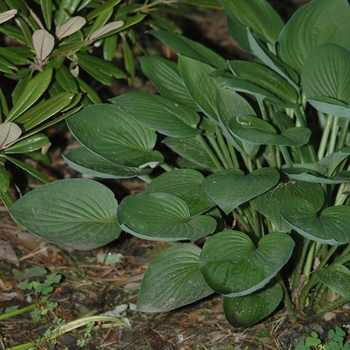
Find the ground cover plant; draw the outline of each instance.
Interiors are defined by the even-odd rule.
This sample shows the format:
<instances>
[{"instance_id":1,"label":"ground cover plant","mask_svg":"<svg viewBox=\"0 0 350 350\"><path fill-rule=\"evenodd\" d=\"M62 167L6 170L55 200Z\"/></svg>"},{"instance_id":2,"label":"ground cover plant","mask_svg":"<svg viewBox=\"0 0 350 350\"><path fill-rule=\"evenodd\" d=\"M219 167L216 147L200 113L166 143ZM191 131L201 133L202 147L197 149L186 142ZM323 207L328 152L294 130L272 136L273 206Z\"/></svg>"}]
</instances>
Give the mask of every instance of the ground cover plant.
<instances>
[{"instance_id":1,"label":"ground cover plant","mask_svg":"<svg viewBox=\"0 0 350 350\"><path fill-rule=\"evenodd\" d=\"M348 84L350 76L349 5L346 0L314 0L300 8L285 25L266 0L221 0L232 35L241 47L255 56L254 62L228 61L202 45L177 34L159 30L149 32L179 54L177 63L158 57L140 57L142 70L158 89L161 95L146 93L127 93L111 99L110 103L88 106L66 119L70 130L83 145L65 155L66 162L76 170L93 177L102 178L138 177L149 184L143 193L126 197L119 204L108 188L96 181L88 179L69 179L47 184L27 194L9 208L16 221L31 232L50 241L79 249L91 249L102 246L118 238L122 230L143 239L168 242L170 246L153 260L145 274L138 297L138 310L145 312L164 312L180 307L215 293L221 294L223 307L227 320L234 326L248 326L269 315L283 302L293 323L299 318L318 316L349 301L350 222L349 191L349 138L350 98ZM177 164L165 160L164 144L178 156Z\"/></svg>"},{"instance_id":2,"label":"ground cover plant","mask_svg":"<svg viewBox=\"0 0 350 350\"><path fill-rule=\"evenodd\" d=\"M0 31L1 35L0 60L0 67L2 86L0 90L0 198L8 208L14 203L14 196L10 195L11 181L16 184L16 180L10 174L8 164L13 164L44 183L51 182L44 174L26 162L26 158L36 161L51 163L46 153L51 141L44 132L47 128L60 122L84 106L94 103L102 103L99 91L102 87L111 84L112 78L125 79L131 84L135 76L134 57L132 47L138 45L136 26L141 23L145 25L177 32L182 31L176 24L164 18L161 14L165 12L181 15L187 15L190 5L180 6L180 1L136 1L131 4L127 1L115 0L104 1L96 0L79 0L69 1L39 0L29 3L22 0L0 1ZM199 1L198 5L218 7L217 0ZM124 67L118 68L113 62L119 54L124 60ZM118 53L117 44L120 49Z\"/></svg>"}]
</instances>

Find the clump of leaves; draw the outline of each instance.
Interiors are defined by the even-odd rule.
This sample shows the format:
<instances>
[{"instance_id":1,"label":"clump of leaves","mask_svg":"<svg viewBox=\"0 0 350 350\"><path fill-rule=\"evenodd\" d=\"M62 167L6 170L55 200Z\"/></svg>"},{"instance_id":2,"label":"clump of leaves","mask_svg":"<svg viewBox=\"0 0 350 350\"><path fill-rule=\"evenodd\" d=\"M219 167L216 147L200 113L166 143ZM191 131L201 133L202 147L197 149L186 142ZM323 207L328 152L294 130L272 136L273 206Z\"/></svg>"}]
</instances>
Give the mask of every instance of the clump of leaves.
<instances>
[{"instance_id":1,"label":"clump of leaves","mask_svg":"<svg viewBox=\"0 0 350 350\"><path fill-rule=\"evenodd\" d=\"M29 165L18 156L25 154L35 160L50 162L46 153L50 145L49 139L42 131L64 119L86 104L101 103L98 91L102 85L110 85L112 78L127 79L130 85L135 76L135 67L132 46L137 44L136 25L143 22L153 27L176 31L181 31L173 22L162 19L160 14L167 10L178 15L188 13L188 7L178 6L171 0L136 2L130 5L128 1L110 0L71 1L39 0L28 3L23 0L8 0L0 2L0 31L4 45L0 49L0 67L2 86L0 90L0 198L8 208L14 201L9 192L11 178L4 163L12 163L43 182L48 183L49 179L39 171ZM121 47L126 69L119 69L113 62L117 51L117 44ZM217 6L218 0L198 2L198 5Z\"/></svg>"},{"instance_id":2,"label":"clump of leaves","mask_svg":"<svg viewBox=\"0 0 350 350\"><path fill-rule=\"evenodd\" d=\"M319 338L318 334L316 332L312 332L311 336L307 338L305 342L303 341L297 344L296 350L310 350L314 349L321 350L350 350L350 343L345 343L345 339L346 335L345 331L338 327L336 327L333 331L333 329L328 332L328 340L329 340L326 344L322 344L322 342Z\"/></svg>"},{"instance_id":3,"label":"clump of leaves","mask_svg":"<svg viewBox=\"0 0 350 350\"><path fill-rule=\"evenodd\" d=\"M300 8L288 23L284 23L267 1L220 0L227 14L229 29L241 47L255 55L255 62L227 61L209 49L180 35L163 31L150 32L179 54L177 63L158 57L141 57L142 70L159 90L161 96L148 93L127 93L111 99L109 104L100 104L87 107L66 119L69 127L82 146L65 155L66 161L75 169L87 175L103 178L138 177L149 183L144 193L127 196L118 204L112 192L102 184L89 179L73 179L58 181L41 187L24 196L10 208L12 216L28 230L55 243L67 245L77 249L93 249L115 240L122 230L143 239L169 242L171 246L157 256L146 271L139 294L138 310L145 312L164 312L180 307L215 293L221 294L225 315L233 326L248 326L271 314L283 301L293 322L303 315L321 314L349 301L350 262L349 147L350 96L348 86L350 67L350 43L348 33L350 10L347 0L315 0ZM157 148L160 141L179 156L175 165L165 163L165 157ZM158 177L152 173L157 166L165 170ZM203 246L197 245L195 240L206 239ZM331 293L337 296L333 301L328 300Z\"/></svg>"}]
</instances>

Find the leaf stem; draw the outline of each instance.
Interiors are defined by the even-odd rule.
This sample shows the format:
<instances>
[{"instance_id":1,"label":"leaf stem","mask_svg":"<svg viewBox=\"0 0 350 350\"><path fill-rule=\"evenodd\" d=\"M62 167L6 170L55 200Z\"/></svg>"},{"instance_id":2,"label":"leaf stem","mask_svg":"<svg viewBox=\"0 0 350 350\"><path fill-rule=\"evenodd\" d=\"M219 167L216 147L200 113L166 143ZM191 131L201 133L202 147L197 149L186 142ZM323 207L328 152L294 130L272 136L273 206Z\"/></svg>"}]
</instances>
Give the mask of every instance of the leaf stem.
<instances>
[{"instance_id":1,"label":"leaf stem","mask_svg":"<svg viewBox=\"0 0 350 350\"><path fill-rule=\"evenodd\" d=\"M328 143L327 152L327 156L335 151L336 144L339 128L339 117L335 116L334 116L332 124L330 139Z\"/></svg>"},{"instance_id":2,"label":"leaf stem","mask_svg":"<svg viewBox=\"0 0 350 350\"><path fill-rule=\"evenodd\" d=\"M318 152L318 160L320 160L324 157L325 151L327 144L327 140L328 140L332 125L333 119L333 115L327 115L327 118L325 126L323 130L323 131L319 147Z\"/></svg>"},{"instance_id":3,"label":"leaf stem","mask_svg":"<svg viewBox=\"0 0 350 350\"><path fill-rule=\"evenodd\" d=\"M234 168L234 165L231 158L230 153L224 139L222 134L218 126L216 126L216 133L218 138L218 142L221 149L225 158L226 162L225 161L226 167L227 168Z\"/></svg>"},{"instance_id":4,"label":"leaf stem","mask_svg":"<svg viewBox=\"0 0 350 350\"><path fill-rule=\"evenodd\" d=\"M195 137L200 144L201 144L203 148L207 153L215 165L218 171L223 170L223 168L219 161L203 138L203 136L201 135L196 135Z\"/></svg>"},{"instance_id":5,"label":"leaf stem","mask_svg":"<svg viewBox=\"0 0 350 350\"><path fill-rule=\"evenodd\" d=\"M340 132L336 148L336 150L338 150L344 147L346 139L348 132L350 120L349 118L342 118L343 122L343 124L341 128L341 132Z\"/></svg>"},{"instance_id":6,"label":"leaf stem","mask_svg":"<svg viewBox=\"0 0 350 350\"><path fill-rule=\"evenodd\" d=\"M292 303L289 296L289 292L285 284L280 272L276 275L277 282L278 281L280 284L284 292L284 304L286 308L289 318L292 324L295 324L297 321L297 317Z\"/></svg>"}]
</instances>

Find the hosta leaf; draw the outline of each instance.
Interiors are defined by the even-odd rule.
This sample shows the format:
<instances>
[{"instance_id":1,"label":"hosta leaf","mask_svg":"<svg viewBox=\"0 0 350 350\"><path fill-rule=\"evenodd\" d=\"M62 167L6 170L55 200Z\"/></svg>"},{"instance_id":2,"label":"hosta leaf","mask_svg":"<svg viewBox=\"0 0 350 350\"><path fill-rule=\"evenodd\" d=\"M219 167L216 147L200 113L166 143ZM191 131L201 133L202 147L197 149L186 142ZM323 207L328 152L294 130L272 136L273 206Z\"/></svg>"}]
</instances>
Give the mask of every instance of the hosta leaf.
<instances>
[{"instance_id":1,"label":"hosta leaf","mask_svg":"<svg viewBox=\"0 0 350 350\"><path fill-rule=\"evenodd\" d=\"M245 176L242 170L234 169L230 169L217 172L208 176L203 183L203 189L216 204L227 214L240 205L267 191L277 184L280 176L278 171L272 168L262 168L256 170Z\"/></svg>"},{"instance_id":2,"label":"hosta leaf","mask_svg":"<svg viewBox=\"0 0 350 350\"><path fill-rule=\"evenodd\" d=\"M38 133L36 134L28 137L22 140L17 142L12 146L6 149L5 148L5 153L8 154L25 153L34 151L50 145L50 141L49 138L44 134Z\"/></svg>"},{"instance_id":3,"label":"hosta leaf","mask_svg":"<svg viewBox=\"0 0 350 350\"><path fill-rule=\"evenodd\" d=\"M199 257L201 250L195 244L186 243L179 245L175 245L167 249L157 256L151 263L147 269L143 278L138 299L137 310L143 312L165 312L183 306L201 299L215 292L208 287L199 271L198 266Z\"/></svg>"},{"instance_id":4,"label":"hosta leaf","mask_svg":"<svg viewBox=\"0 0 350 350\"><path fill-rule=\"evenodd\" d=\"M190 137L199 134L200 132L197 128L200 118L198 114L192 109L188 107L167 98L149 93L141 92L133 92L131 93L126 93L114 98L110 99L110 101L139 122L149 128L157 131L167 136L176 137Z\"/></svg>"},{"instance_id":5,"label":"hosta leaf","mask_svg":"<svg viewBox=\"0 0 350 350\"><path fill-rule=\"evenodd\" d=\"M53 49L55 44L55 40L54 38L50 33L43 29L39 29L34 32L32 37L34 49L35 49L36 55L39 61L43 61L44 60L49 56Z\"/></svg>"},{"instance_id":6,"label":"hosta leaf","mask_svg":"<svg viewBox=\"0 0 350 350\"><path fill-rule=\"evenodd\" d=\"M22 131L20 127L16 124L11 122L7 122L0 124L0 149L7 146L9 144L10 144L19 138L22 133Z\"/></svg>"},{"instance_id":7,"label":"hosta leaf","mask_svg":"<svg viewBox=\"0 0 350 350\"><path fill-rule=\"evenodd\" d=\"M208 75L214 71L214 68L200 61L190 58L184 56L180 56L178 66L183 80L191 96L203 113L207 115L210 118L216 120L217 118L217 105L215 100L217 93L218 87L213 83L213 79Z\"/></svg>"},{"instance_id":8,"label":"hosta leaf","mask_svg":"<svg viewBox=\"0 0 350 350\"><path fill-rule=\"evenodd\" d=\"M268 218L273 224L276 230L280 232L288 232L291 230L291 226L286 222L280 214L279 210L284 203L287 203L294 198L297 197L308 199L317 209L320 209L324 201L324 193L321 185L314 183L309 183L301 181L291 180L286 182L282 182L267 192L253 199L251 202L252 207Z\"/></svg>"},{"instance_id":9,"label":"hosta leaf","mask_svg":"<svg viewBox=\"0 0 350 350\"><path fill-rule=\"evenodd\" d=\"M350 270L343 265L333 264L326 268L321 269L317 270L316 274L323 284L336 293L347 299L350 299Z\"/></svg>"},{"instance_id":10,"label":"hosta leaf","mask_svg":"<svg viewBox=\"0 0 350 350\"><path fill-rule=\"evenodd\" d=\"M69 36L74 33L80 30L86 23L86 19L80 16L76 16L71 18L65 23L60 27L58 29L56 32L56 37L57 35L58 40L60 40L65 37Z\"/></svg>"},{"instance_id":11,"label":"hosta leaf","mask_svg":"<svg viewBox=\"0 0 350 350\"><path fill-rule=\"evenodd\" d=\"M232 133L241 140L255 144L264 145L269 145L288 146L299 147L307 143L311 135L311 130L305 127L296 127L290 128L278 134L275 128L270 124L264 120L254 116L244 115L239 115L230 119L229 124Z\"/></svg>"},{"instance_id":12,"label":"hosta leaf","mask_svg":"<svg viewBox=\"0 0 350 350\"><path fill-rule=\"evenodd\" d=\"M188 169L179 169L181 170L172 171L164 173L153 180L146 188L145 193L164 192L178 196L187 204L190 210L191 216L202 213L215 206L215 204L205 193L202 188L202 183L204 179L203 175L197 171Z\"/></svg>"},{"instance_id":13,"label":"hosta leaf","mask_svg":"<svg viewBox=\"0 0 350 350\"><path fill-rule=\"evenodd\" d=\"M325 168L316 163L312 163L310 164L293 164L293 167L289 167L283 166L282 168L284 173L288 175L289 178L298 180L303 181L326 184L337 184L341 183L350 182L350 172L341 172L337 173L337 175L329 177L325 176L327 172L327 168Z\"/></svg>"},{"instance_id":14,"label":"hosta leaf","mask_svg":"<svg viewBox=\"0 0 350 350\"><path fill-rule=\"evenodd\" d=\"M223 296L222 299L224 313L229 323L234 327L247 327L257 322L272 313L278 306L282 300L283 296L283 290L280 284L276 282L270 283L262 289L251 294L239 297L231 297Z\"/></svg>"},{"instance_id":15,"label":"hosta leaf","mask_svg":"<svg viewBox=\"0 0 350 350\"><path fill-rule=\"evenodd\" d=\"M95 177L106 178L129 178L147 174L151 172L153 168L145 167L147 168L130 167L123 165L116 164L106 159L101 157L84 147L79 147L72 150L65 154L64 158L68 165L77 171L84 174Z\"/></svg>"},{"instance_id":16,"label":"hosta leaf","mask_svg":"<svg viewBox=\"0 0 350 350\"><path fill-rule=\"evenodd\" d=\"M194 240L212 234L216 227L216 219L205 215L191 217L188 205L180 198L172 194L161 192L148 194L144 193L126 197L121 203L118 209L118 220L122 228L127 232L138 237L151 240L176 241L188 239L189 240Z\"/></svg>"},{"instance_id":17,"label":"hosta leaf","mask_svg":"<svg viewBox=\"0 0 350 350\"><path fill-rule=\"evenodd\" d=\"M253 62L241 61L236 60L229 62L230 68L233 73L235 77L249 81L265 89L285 102L286 105L297 105L299 96L297 92L293 86L278 73L272 69L264 65Z\"/></svg>"},{"instance_id":18,"label":"hosta leaf","mask_svg":"<svg viewBox=\"0 0 350 350\"><path fill-rule=\"evenodd\" d=\"M128 114L114 105L104 104L87 107L67 119L67 123L74 136L86 147L91 151L108 160L116 164L124 165L134 167L154 167L163 161L162 155L158 151L153 151L156 141L156 133L142 125Z\"/></svg>"},{"instance_id":19,"label":"hosta leaf","mask_svg":"<svg viewBox=\"0 0 350 350\"><path fill-rule=\"evenodd\" d=\"M197 105L190 95L183 81L176 63L166 59L159 57L144 56L139 58L139 59L143 73L150 79L162 96L175 100L195 110L199 110Z\"/></svg>"},{"instance_id":20,"label":"hosta leaf","mask_svg":"<svg viewBox=\"0 0 350 350\"><path fill-rule=\"evenodd\" d=\"M304 65L302 72L302 86L307 99L314 107L327 114L333 114L339 116L350 117L350 93L348 87L348 83L350 79L350 52L340 46L332 44L325 44L318 47L310 53ZM338 105L347 112L335 114Z\"/></svg>"},{"instance_id":21,"label":"hosta leaf","mask_svg":"<svg viewBox=\"0 0 350 350\"><path fill-rule=\"evenodd\" d=\"M198 169L202 169L203 167L208 170L209 169L213 171L217 170L215 164L201 144L195 137L189 138L176 138L166 137L162 142L175 152L180 156L193 163L198 165Z\"/></svg>"},{"instance_id":22,"label":"hosta leaf","mask_svg":"<svg viewBox=\"0 0 350 350\"><path fill-rule=\"evenodd\" d=\"M347 0L338 0L329 2L328 0L316 0L306 4L299 9L283 28L278 38L279 44L278 48L279 54L283 61L287 63L299 72L301 72L303 66L308 56L316 47L326 43L333 43L350 50L350 43L348 39L348 34L350 30L350 8Z\"/></svg>"},{"instance_id":23,"label":"hosta leaf","mask_svg":"<svg viewBox=\"0 0 350 350\"><path fill-rule=\"evenodd\" d=\"M24 112L31 106L41 97L48 87L51 81L52 73L52 69L47 69L42 72L38 73L26 86L23 92L16 103L10 111L9 115L7 116L6 121L11 121L15 120L18 116Z\"/></svg>"},{"instance_id":24,"label":"hosta leaf","mask_svg":"<svg viewBox=\"0 0 350 350\"><path fill-rule=\"evenodd\" d=\"M288 261L292 253L295 243L287 234L281 233L270 233L261 239L256 247L249 237L243 232L229 230L218 233L213 236L208 238L202 250L200 257L199 266L200 270L209 286L218 293L233 297L248 295L264 287L278 272Z\"/></svg>"},{"instance_id":25,"label":"hosta leaf","mask_svg":"<svg viewBox=\"0 0 350 350\"><path fill-rule=\"evenodd\" d=\"M284 25L283 21L278 14L268 2L264 0L221 0L221 3L225 11L228 16L239 20L244 27L248 27L261 38L271 43L277 42L278 36Z\"/></svg>"},{"instance_id":26,"label":"hosta leaf","mask_svg":"<svg viewBox=\"0 0 350 350\"><path fill-rule=\"evenodd\" d=\"M350 224L350 207L342 205L329 207L318 214L319 209L307 200L302 198L295 198L285 202L281 206L280 213L287 222L300 234L310 239L319 243L333 245L339 245L347 243L350 243L350 234L349 230Z\"/></svg>"},{"instance_id":27,"label":"hosta leaf","mask_svg":"<svg viewBox=\"0 0 350 350\"><path fill-rule=\"evenodd\" d=\"M113 192L101 184L87 179L64 179L40 187L32 191L25 195L10 208L11 215L24 227L29 231L51 242L71 247L75 249L88 250L100 247L118 238L121 231L116 219L117 205Z\"/></svg>"},{"instance_id":28,"label":"hosta leaf","mask_svg":"<svg viewBox=\"0 0 350 350\"><path fill-rule=\"evenodd\" d=\"M161 30L155 30L151 31L147 31L168 46L179 55L182 55L205 63L213 67L217 68L226 69L227 65L226 60L216 53L203 45L199 43L185 37L184 36L167 31Z\"/></svg>"}]
</instances>

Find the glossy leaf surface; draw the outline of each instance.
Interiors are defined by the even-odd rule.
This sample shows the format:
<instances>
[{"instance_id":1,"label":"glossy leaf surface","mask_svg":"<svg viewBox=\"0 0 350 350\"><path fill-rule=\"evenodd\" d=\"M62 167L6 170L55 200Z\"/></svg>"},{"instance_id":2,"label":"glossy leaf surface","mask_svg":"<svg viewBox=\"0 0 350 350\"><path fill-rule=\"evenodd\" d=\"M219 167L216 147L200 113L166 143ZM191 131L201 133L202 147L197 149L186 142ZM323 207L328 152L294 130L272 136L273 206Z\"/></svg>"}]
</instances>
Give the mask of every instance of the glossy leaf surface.
<instances>
[{"instance_id":1,"label":"glossy leaf surface","mask_svg":"<svg viewBox=\"0 0 350 350\"><path fill-rule=\"evenodd\" d=\"M293 180L288 181L279 183L279 184L267 192L253 199L251 202L252 207L268 218L273 224L276 230L280 232L288 232L291 230L291 226L286 222L280 214L279 211L283 203L287 203L294 198L298 197L308 199L316 208L320 209L324 202L324 193L322 188L319 184Z\"/></svg>"},{"instance_id":2,"label":"glossy leaf surface","mask_svg":"<svg viewBox=\"0 0 350 350\"><path fill-rule=\"evenodd\" d=\"M162 312L169 311L196 301L214 293L207 285L199 271L198 266L199 257L201 249L193 244L188 244L175 245L167 249L157 256L151 263L145 273L141 286L138 299L137 310L143 312Z\"/></svg>"},{"instance_id":3,"label":"glossy leaf surface","mask_svg":"<svg viewBox=\"0 0 350 350\"><path fill-rule=\"evenodd\" d=\"M144 193L126 197L121 203L118 209L118 220L122 228L127 232L138 237L151 240L176 241L188 239L189 240L194 240L212 234L216 227L216 221L211 217L202 215L192 217L188 205L180 198L169 193L159 192L155 193Z\"/></svg>"},{"instance_id":4,"label":"glossy leaf surface","mask_svg":"<svg viewBox=\"0 0 350 350\"><path fill-rule=\"evenodd\" d=\"M282 204L280 211L281 214L288 223L300 234L307 238L322 244L338 245L350 243L350 234L349 230L350 222L350 206L341 205L329 207L319 213L317 208L307 200L302 198L295 198Z\"/></svg>"},{"instance_id":5,"label":"glossy leaf surface","mask_svg":"<svg viewBox=\"0 0 350 350\"><path fill-rule=\"evenodd\" d=\"M113 163L135 167L148 166L153 167L161 163L163 159L160 153L153 150L156 140L156 136L155 132L143 126L129 115L113 105L104 104L87 107L67 119L67 123L70 129L77 139L88 149L102 157L107 159Z\"/></svg>"},{"instance_id":6,"label":"glossy leaf surface","mask_svg":"<svg viewBox=\"0 0 350 350\"><path fill-rule=\"evenodd\" d=\"M231 169L220 171L206 177L203 183L203 189L216 204L227 214L228 214L238 206L269 190L276 185L279 179L279 172L272 168L262 168L256 170L245 176L242 170L235 169Z\"/></svg>"},{"instance_id":7,"label":"glossy leaf surface","mask_svg":"<svg viewBox=\"0 0 350 350\"><path fill-rule=\"evenodd\" d=\"M229 230L218 233L213 236L208 238L203 248L200 256L199 267L208 285L217 292L232 297L242 296L250 294L260 289L266 285L288 261L292 253L294 246L294 241L287 235L283 233L270 233L262 238L256 247L248 236L242 232Z\"/></svg>"},{"instance_id":8,"label":"glossy leaf surface","mask_svg":"<svg viewBox=\"0 0 350 350\"><path fill-rule=\"evenodd\" d=\"M57 181L38 188L28 193L10 207L10 213L21 225L34 234L54 243L71 247L75 249L87 250L97 248L117 239L121 231L116 219L117 203L112 192L106 187L94 181L83 179L68 179ZM48 210L48 203L50 203L50 210Z\"/></svg>"},{"instance_id":9,"label":"glossy leaf surface","mask_svg":"<svg viewBox=\"0 0 350 350\"><path fill-rule=\"evenodd\" d=\"M283 299L283 290L280 284L276 283L270 283L262 289L259 290L249 295L238 297L232 297L222 296L223 308L226 318L233 327L247 327L257 322L272 313L276 309Z\"/></svg>"},{"instance_id":10,"label":"glossy leaf surface","mask_svg":"<svg viewBox=\"0 0 350 350\"><path fill-rule=\"evenodd\" d=\"M203 190L202 185L204 178L202 174L197 171L189 169L180 169L178 170L164 173L156 178L149 184L145 190L145 193L164 192L175 195L185 201L189 208L191 216L199 214L215 206L215 204Z\"/></svg>"},{"instance_id":11,"label":"glossy leaf surface","mask_svg":"<svg viewBox=\"0 0 350 350\"><path fill-rule=\"evenodd\" d=\"M111 102L142 124L149 128L157 131L167 136L176 137L190 137L199 134L200 132L197 128L200 118L198 114L190 108L167 98L148 93L138 92L131 93L126 93L114 98L110 99Z\"/></svg>"}]
</instances>

